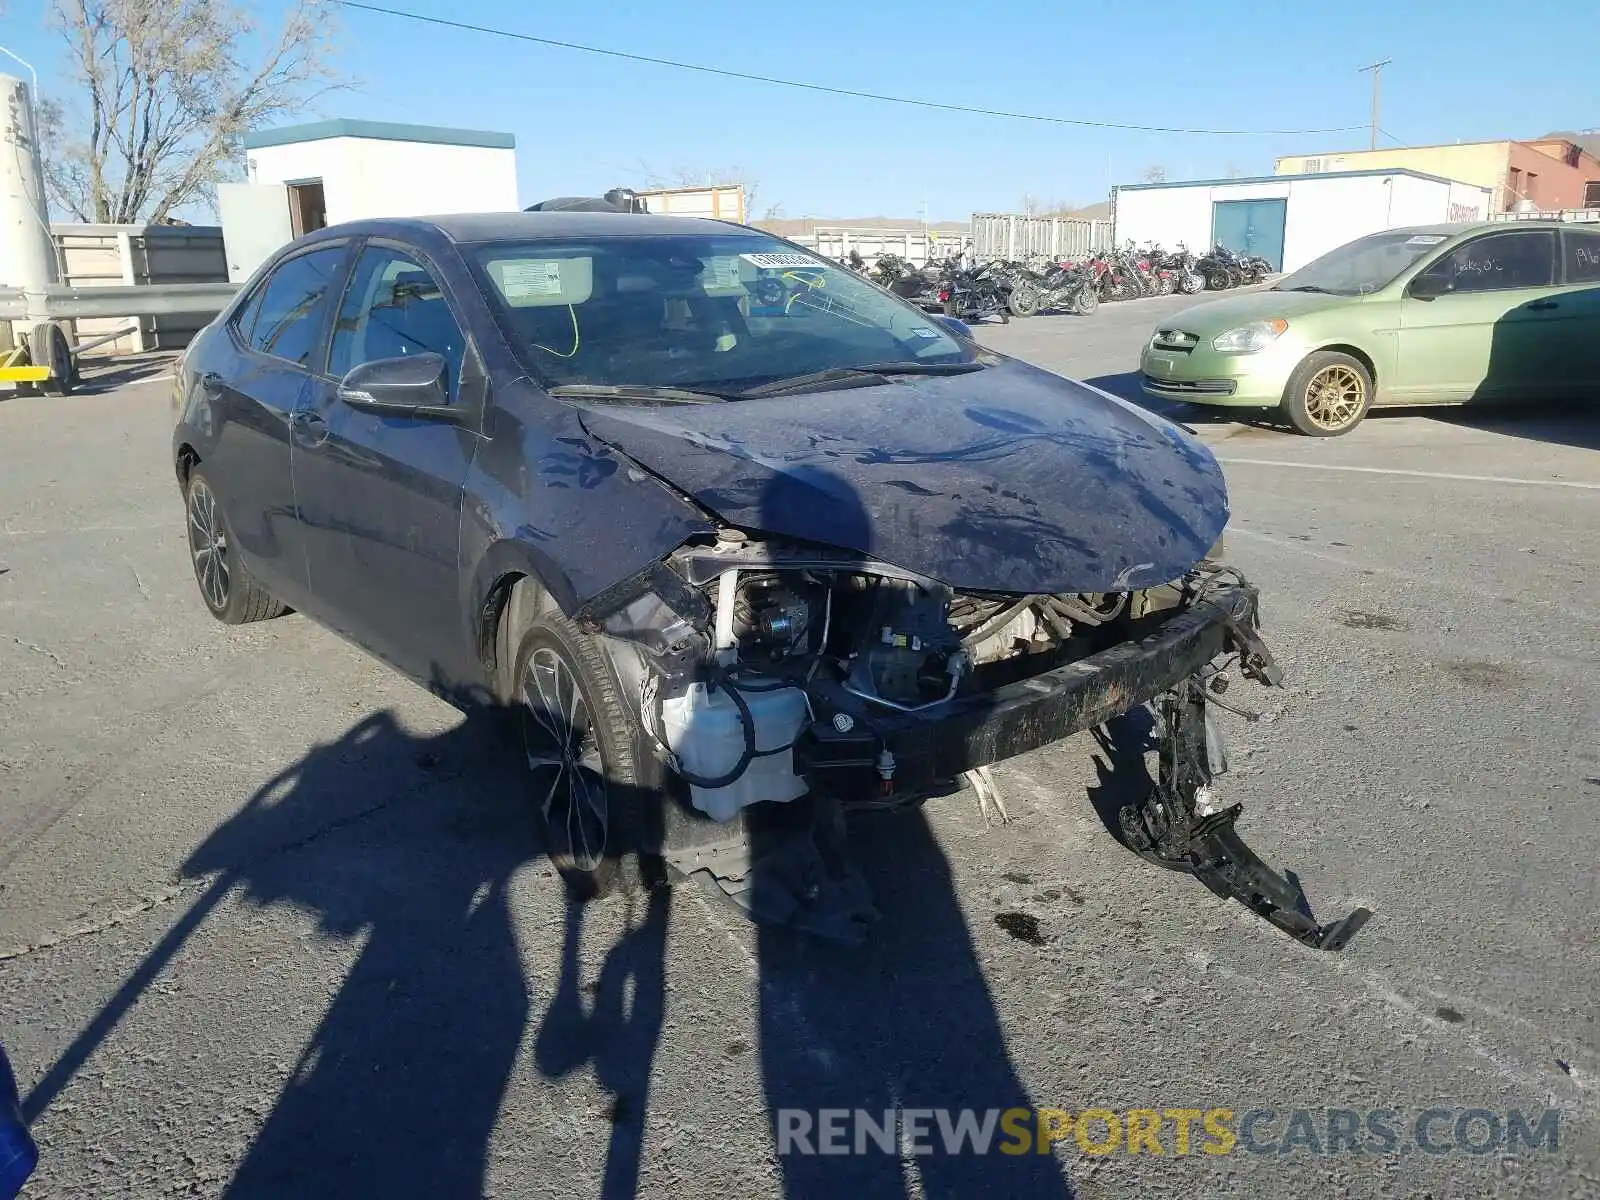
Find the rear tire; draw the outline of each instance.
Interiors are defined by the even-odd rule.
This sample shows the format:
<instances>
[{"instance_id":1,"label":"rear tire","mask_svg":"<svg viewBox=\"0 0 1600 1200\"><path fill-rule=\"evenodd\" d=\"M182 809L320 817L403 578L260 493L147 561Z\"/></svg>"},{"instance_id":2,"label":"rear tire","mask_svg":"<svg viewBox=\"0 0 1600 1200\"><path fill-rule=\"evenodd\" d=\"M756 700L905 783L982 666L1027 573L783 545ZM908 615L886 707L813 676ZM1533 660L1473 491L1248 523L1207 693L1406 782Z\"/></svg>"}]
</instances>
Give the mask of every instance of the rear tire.
<instances>
[{"instance_id":1,"label":"rear tire","mask_svg":"<svg viewBox=\"0 0 1600 1200\"><path fill-rule=\"evenodd\" d=\"M536 617L518 637L513 682L521 746L529 771L529 795L549 858L577 899L596 899L615 890L632 890L636 880L621 870L627 854L639 850L649 803L662 804L664 768L651 750L635 713L623 698L621 687L604 648L552 608Z\"/></svg>"},{"instance_id":2,"label":"rear tire","mask_svg":"<svg viewBox=\"0 0 1600 1200\"><path fill-rule=\"evenodd\" d=\"M1037 314L1039 310L1039 294L1031 289L1027 288L1018 288L1012 290L1006 302L1011 314L1020 318L1026 318Z\"/></svg>"},{"instance_id":3,"label":"rear tire","mask_svg":"<svg viewBox=\"0 0 1600 1200\"><path fill-rule=\"evenodd\" d=\"M271 595L253 578L238 557L231 527L204 473L197 467L191 470L185 488L187 531L192 564L202 600L215 618L225 624L236 625L274 618L286 612L286 606Z\"/></svg>"},{"instance_id":4,"label":"rear tire","mask_svg":"<svg viewBox=\"0 0 1600 1200\"><path fill-rule=\"evenodd\" d=\"M1286 386L1282 407L1287 418L1297 431L1308 436L1331 437L1347 433L1360 423L1370 407L1374 382L1366 367L1356 358L1340 352L1321 351L1308 355L1297 367Z\"/></svg>"}]
</instances>

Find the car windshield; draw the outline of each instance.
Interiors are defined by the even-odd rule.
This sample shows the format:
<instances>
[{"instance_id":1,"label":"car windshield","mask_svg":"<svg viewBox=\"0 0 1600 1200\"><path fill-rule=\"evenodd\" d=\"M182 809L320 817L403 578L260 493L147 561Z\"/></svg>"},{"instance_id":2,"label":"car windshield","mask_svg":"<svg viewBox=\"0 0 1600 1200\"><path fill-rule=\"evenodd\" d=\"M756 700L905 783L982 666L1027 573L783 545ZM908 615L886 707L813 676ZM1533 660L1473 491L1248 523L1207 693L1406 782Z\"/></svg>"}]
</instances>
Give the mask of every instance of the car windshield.
<instances>
[{"instance_id":1,"label":"car windshield","mask_svg":"<svg viewBox=\"0 0 1600 1200\"><path fill-rule=\"evenodd\" d=\"M1274 290L1322 292L1340 295L1365 295L1385 287L1419 259L1434 252L1448 238L1444 235L1397 230L1367 236L1338 247L1279 281Z\"/></svg>"},{"instance_id":2,"label":"car windshield","mask_svg":"<svg viewBox=\"0 0 1600 1200\"><path fill-rule=\"evenodd\" d=\"M570 394L618 389L618 398L648 396L649 389L676 389L679 399L737 397L753 389L781 392L783 382L821 374L814 386L832 386L860 371L931 374L980 369L973 348L949 334L933 318L843 267L758 233L715 233L707 235L618 237L490 243L473 248L475 266L503 326L543 385L571 389Z\"/></svg>"}]
</instances>

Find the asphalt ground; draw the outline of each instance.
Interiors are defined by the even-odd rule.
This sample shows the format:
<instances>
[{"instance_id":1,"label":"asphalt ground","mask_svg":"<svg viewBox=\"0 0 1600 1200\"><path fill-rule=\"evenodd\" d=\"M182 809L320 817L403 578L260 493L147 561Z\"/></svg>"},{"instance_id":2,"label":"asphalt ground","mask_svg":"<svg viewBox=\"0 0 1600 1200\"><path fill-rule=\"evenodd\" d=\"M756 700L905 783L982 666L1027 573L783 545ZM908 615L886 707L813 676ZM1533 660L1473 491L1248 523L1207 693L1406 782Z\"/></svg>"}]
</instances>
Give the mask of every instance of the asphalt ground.
<instances>
[{"instance_id":1,"label":"asphalt ground","mask_svg":"<svg viewBox=\"0 0 1600 1200\"><path fill-rule=\"evenodd\" d=\"M1014 823L987 829L970 792L857 823L855 840L884 918L867 946L850 950L757 930L692 887L572 909L537 848L506 754L476 725L298 615L234 630L211 621L195 592L169 458L170 386L159 358L100 373L75 397L0 399L0 1036L15 1062L44 1157L28 1196L829 1197L1600 1196L1596 803L1600 803L1600 414L1379 413L1344 439L1313 440L1223 419L1195 425L1225 465L1233 501L1229 555L1264 591L1265 633L1290 675L1286 691L1231 691L1259 720L1228 719L1235 771L1222 782L1248 840L1269 862L1294 870L1324 920L1362 903L1378 915L1343 954L1308 951L1189 878L1144 865L1109 837L1096 809L1138 782L1139 759L1081 736L999 767ZM1042 1156L997 1130L990 1154L827 1153L821 1109L1042 1109L1063 1138ZM1119 391L1165 299L984 328L986 341L1041 364ZM781 1123L815 1134L777 1153ZM1233 1133L1207 1138L1194 1109ZM1514 1120L1540 1140L1508 1145Z\"/></svg>"}]
</instances>

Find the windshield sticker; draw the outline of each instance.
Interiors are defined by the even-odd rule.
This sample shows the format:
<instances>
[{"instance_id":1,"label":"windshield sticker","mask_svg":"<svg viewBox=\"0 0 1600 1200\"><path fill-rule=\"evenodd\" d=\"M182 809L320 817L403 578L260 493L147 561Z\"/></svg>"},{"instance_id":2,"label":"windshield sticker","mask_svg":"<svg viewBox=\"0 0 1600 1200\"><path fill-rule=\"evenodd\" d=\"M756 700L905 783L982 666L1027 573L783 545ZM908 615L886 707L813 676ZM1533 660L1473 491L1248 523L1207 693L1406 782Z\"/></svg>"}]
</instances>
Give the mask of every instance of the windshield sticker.
<instances>
[{"instance_id":1,"label":"windshield sticker","mask_svg":"<svg viewBox=\"0 0 1600 1200\"><path fill-rule=\"evenodd\" d=\"M1428 246L1440 244L1447 239L1444 235L1418 235L1407 239L1405 244L1410 245Z\"/></svg>"},{"instance_id":2,"label":"windshield sticker","mask_svg":"<svg viewBox=\"0 0 1600 1200\"><path fill-rule=\"evenodd\" d=\"M939 336L937 331L928 327L914 327L909 331L913 336L925 339L936 340Z\"/></svg>"},{"instance_id":3,"label":"windshield sticker","mask_svg":"<svg viewBox=\"0 0 1600 1200\"><path fill-rule=\"evenodd\" d=\"M514 301L559 296L563 293L560 261L517 259L492 264L498 273L501 289L507 300Z\"/></svg>"},{"instance_id":4,"label":"windshield sticker","mask_svg":"<svg viewBox=\"0 0 1600 1200\"><path fill-rule=\"evenodd\" d=\"M703 277L704 286L717 289L738 287L741 283L738 256L715 256L708 259L705 266Z\"/></svg>"},{"instance_id":5,"label":"windshield sticker","mask_svg":"<svg viewBox=\"0 0 1600 1200\"><path fill-rule=\"evenodd\" d=\"M798 253L746 253L739 256L759 269L802 268L818 269L825 266L809 255Z\"/></svg>"}]
</instances>

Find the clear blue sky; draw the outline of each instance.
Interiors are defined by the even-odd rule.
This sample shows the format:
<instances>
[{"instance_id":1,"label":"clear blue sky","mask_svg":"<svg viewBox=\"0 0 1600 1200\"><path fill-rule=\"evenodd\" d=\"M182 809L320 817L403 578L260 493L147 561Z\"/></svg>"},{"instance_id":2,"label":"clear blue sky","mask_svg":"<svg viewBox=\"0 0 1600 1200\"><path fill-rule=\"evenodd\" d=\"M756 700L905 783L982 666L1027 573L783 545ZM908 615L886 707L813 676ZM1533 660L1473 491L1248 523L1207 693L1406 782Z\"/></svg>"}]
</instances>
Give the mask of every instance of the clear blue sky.
<instances>
[{"instance_id":1,"label":"clear blue sky","mask_svg":"<svg viewBox=\"0 0 1600 1200\"><path fill-rule=\"evenodd\" d=\"M1270 173L1274 155L1365 147L1371 80L1358 66L1385 57L1381 127L1408 144L1538 136L1555 129L1600 126L1600 83L1563 45L1593 39L1593 0L1528 0L1510 7L1466 0L1346 0L1338 4L1243 0L1085 5L1034 0L876 0L819 0L767 8L748 0L532 4L511 0L390 0L393 7L544 36L816 83L987 107L1140 124L1257 130L1355 126L1351 132L1305 136L1214 137L1096 130L939 112L729 80L429 26L355 10L340 10L342 67L360 81L357 90L333 96L305 118L336 116L501 130L515 133L523 204L559 194L590 193L681 167L743 166L758 182L757 213L781 202L784 216L917 216L926 201L929 219L962 219L974 210L1015 210L1024 194L1090 204L1159 163L1172 179ZM36 63L45 94L61 94L65 81L53 76L61 38L44 27L45 0L11 0L0 24L0 42ZM248 4L268 24L278 0Z\"/></svg>"}]
</instances>

